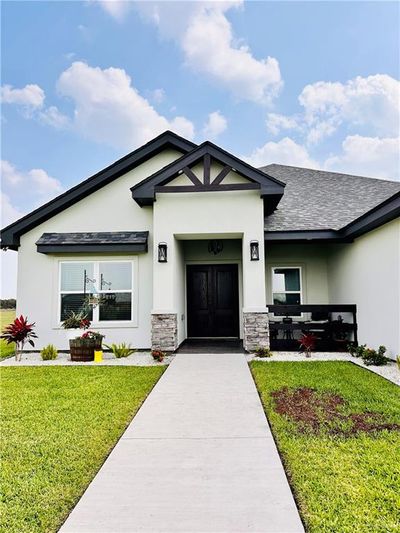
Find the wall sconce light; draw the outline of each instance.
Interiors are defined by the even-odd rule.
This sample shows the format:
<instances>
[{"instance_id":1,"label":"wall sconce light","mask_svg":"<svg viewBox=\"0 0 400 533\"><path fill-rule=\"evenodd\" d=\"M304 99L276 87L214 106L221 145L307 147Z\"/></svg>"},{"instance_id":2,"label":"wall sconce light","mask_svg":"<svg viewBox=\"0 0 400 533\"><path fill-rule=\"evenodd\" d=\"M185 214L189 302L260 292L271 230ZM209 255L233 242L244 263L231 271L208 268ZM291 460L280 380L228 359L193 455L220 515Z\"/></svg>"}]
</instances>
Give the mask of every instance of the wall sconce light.
<instances>
[{"instance_id":1,"label":"wall sconce light","mask_svg":"<svg viewBox=\"0 0 400 533\"><path fill-rule=\"evenodd\" d=\"M250 242L250 257L251 261L258 261L259 259L259 242L255 240L251 241Z\"/></svg>"},{"instance_id":2,"label":"wall sconce light","mask_svg":"<svg viewBox=\"0 0 400 533\"><path fill-rule=\"evenodd\" d=\"M158 262L162 263L166 263L167 261L167 243L163 242L160 242L158 245Z\"/></svg>"},{"instance_id":3,"label":"wall sconce light","mask_svg":"<svg viewBox=\"0 0 400 533\"><path fill-rule=\"evenodd\" d=\"M208 244L208 249L209 253L213 253L215 255L219 254L223 249L223 244L221 241L217 240L210 240Z\"/></svg>"}]
</instances>

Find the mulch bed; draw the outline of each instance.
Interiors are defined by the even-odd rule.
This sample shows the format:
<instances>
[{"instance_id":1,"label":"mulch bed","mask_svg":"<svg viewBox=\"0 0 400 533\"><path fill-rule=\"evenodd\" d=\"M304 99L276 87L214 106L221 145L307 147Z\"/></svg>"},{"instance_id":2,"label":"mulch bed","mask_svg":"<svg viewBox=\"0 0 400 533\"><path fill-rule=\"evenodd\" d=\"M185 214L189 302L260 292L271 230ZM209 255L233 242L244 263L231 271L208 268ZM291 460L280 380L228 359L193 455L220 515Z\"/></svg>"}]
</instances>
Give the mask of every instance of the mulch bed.
<instances>
[{"instance_id":1,"label":"mulch bed","mask_svg":"<svg viewBox=\"0 0 400 533\"><path fill-rule=\"evenodd\" d=\"M386 421L383 414L371 412L345 414L344 410L346 403L343 397L334 393L318 391L314 389L305 387L293 389L286 387L271 393L274 403L274 408L277 413L288 418L296 424L298 429L302 433L325 434L349 437L361 433L371 433L384 430L400 431L400 424L390 423Z\"/></svg>"}]
</instances>

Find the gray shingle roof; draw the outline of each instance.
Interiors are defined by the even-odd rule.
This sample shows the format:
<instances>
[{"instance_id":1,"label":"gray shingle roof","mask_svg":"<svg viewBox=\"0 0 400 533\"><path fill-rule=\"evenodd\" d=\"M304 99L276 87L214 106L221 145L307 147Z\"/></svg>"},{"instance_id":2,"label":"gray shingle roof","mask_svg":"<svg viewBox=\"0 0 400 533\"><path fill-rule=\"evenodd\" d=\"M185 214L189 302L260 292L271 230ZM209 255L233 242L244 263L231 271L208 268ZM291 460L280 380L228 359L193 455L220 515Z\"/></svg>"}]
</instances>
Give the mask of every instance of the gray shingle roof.
<instances>
[{"instance_id":1,"label":"gray shingle roof","mask_svg":"<svg viewBox=\"0 0 400 533\"><path fill-rule=\"evenodd\" d=\"M44 233L35 244L39 245L70 245L93 244L147 244L148 231L137 231L135 232L93 232L71 233Z\"/></svg>"},{"instance_id":2,"label":"gray shingle roof","mask_svg":"<svg viewBox=\"0 0 400 533\"><path fill-rule=\"evenodd\" d=\"M286 183L285 192L275 212L265 219L265 230L272 231L311 230L333 229L337 231L396 193L400 191L400 182L391 181L302 168L276 164L271 164L259 169L274 177Z\"/></svg>"}]
</instances>

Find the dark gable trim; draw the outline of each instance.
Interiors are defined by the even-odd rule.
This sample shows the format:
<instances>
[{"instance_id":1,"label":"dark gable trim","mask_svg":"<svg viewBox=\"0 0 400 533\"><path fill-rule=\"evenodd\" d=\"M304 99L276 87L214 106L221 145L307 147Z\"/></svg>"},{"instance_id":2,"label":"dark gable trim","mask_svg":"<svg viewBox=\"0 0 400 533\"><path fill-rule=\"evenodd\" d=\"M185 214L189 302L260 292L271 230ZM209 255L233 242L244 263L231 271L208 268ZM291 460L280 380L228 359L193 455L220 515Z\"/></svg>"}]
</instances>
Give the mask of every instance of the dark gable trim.
<instances>
[{"instance_id":1,"label":"dark gable trim","mask_svg":"<svg viewBox=\"0 0 400 533\"><path fill-rule=\"evenodd\" d=\"M5 228L1 232L1 248L9 248L14 250L18 249L20 242L20 236L55 215L131 170L161 152L165 149L170 148L176 149L184 154L196 148L195 144L169 131L168 130L154 139L84 181Z\"/></svg>"},{"instance_id":2,"label":"dark gable trim","mask_svg":"<svg viewBox=\"0 0 400 533\"><path fill-rule=\"evenodd\" d=\"M398 192L380 204L358 218L340 230L341 234L345 236L351 236L351 238L355 238L376 228L399 217L400 217L400 192Z\"/></svg>"},{"instance_id":3,"label":"dark gable trim","mask_svg":"<svg viewBox=\"0 0 400 533\"><path fill-rule=\"evenodd\" d=\"M351 242L356 238L393 220L400 217L400 191L380 204L339 230L333 230L329 229L323 230L287 231L265 231L265 240L269 242L291 243L303 243L319 241L330 242Z\"/></svg>"},{"instance_id":4,"label":"dark gable trim","mask_svg":"<svg viewBox=\"0 0 400 533\"><path fill-rule=\"evenodd\" d=\"M132 197L140 206L151 205L155 200L156 193L160 191L159 187L163 187L176 177L183 171L187 174L187 169L189 169L205 157L207 163L213 159L227 167L225 172L228 173L232 168L255 184L260 190L260 195L271 203L267 208L266 214L273 211L283 194L285 185L284 183L253 167L229 153L213 144L207 141L203 143L197 148L182 157L131 188ZM212 186L212 184L207 183L200 186L193 185L190 190L194 192L205 189ZM206 182L209 171L209 167L205 165ZM163 192L179 192L178 190L170 190L163 188ZM216 189L219 184L214 184L214 188L208 190L223 190L222 188ZM241 190L241 188L232 188L228 190ZM180 192L189 192L183 189L182 186Z\"/></svg>"},{"instance_id":5,"label":"dark gable trim","mask_svg":"<svg viewBox=\"0 0 400 533\"><path fill-rule=\"evenodd\" d=\"M115 252L124 253L144 253L148 251L147 243L128 243L104 244L98 243L100 244L59 244L61 245L53 244L45 245L37 244L37 250L39 253L48 254L73 253L117 253Z\"/></svg>"},{"instance_id":6,"label":"dark gable trim","mask_svg":"<svg viewBox=\"0 0 400 533\"><path fill-rule=\"evenodd\" d=\"M312 230L274 231L265 231L265 241L281 243L303 243L319 241L331 242L338 240L338 232L334 230L327 229L323 230Z\"/></svg>"}]
</instances>

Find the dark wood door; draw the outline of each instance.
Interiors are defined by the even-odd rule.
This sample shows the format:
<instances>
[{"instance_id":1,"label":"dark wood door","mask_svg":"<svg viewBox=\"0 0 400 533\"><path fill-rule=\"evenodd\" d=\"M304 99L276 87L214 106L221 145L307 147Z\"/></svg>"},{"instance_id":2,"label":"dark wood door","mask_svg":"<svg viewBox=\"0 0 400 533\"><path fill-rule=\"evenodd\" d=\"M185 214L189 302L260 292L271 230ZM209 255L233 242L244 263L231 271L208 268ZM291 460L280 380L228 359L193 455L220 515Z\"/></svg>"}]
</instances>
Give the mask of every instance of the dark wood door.
<instances>
[{"instance_id":1,"label":"dark wood door","mask_svg":"<svg viewBox=\"0 0 400 533\"><path fill-rule=\"evenodd\" d=\"M187 313L188 337L239 337L239 311L238 288L238 265L187 265Z\"/></svg>"}]
</instances>

